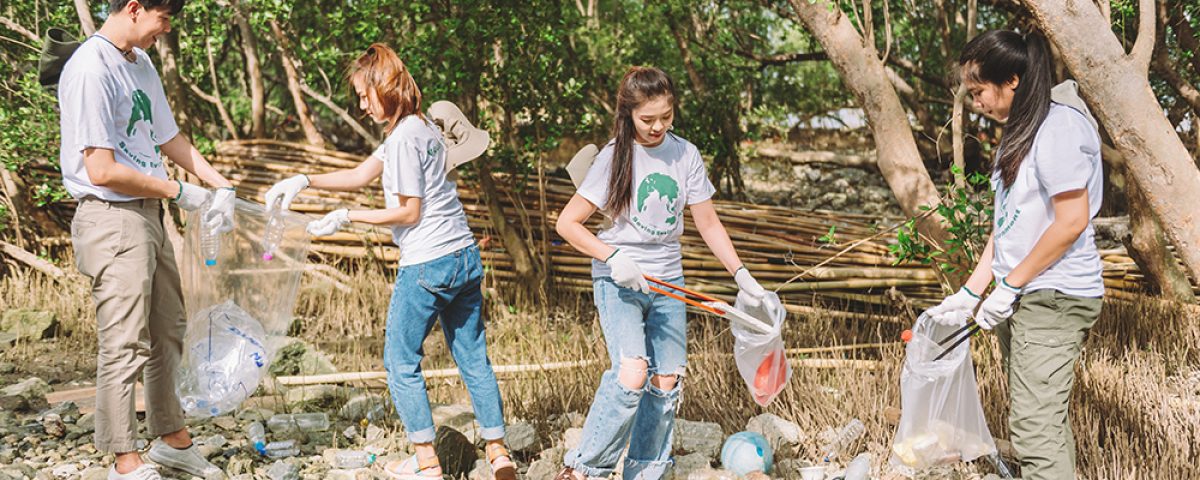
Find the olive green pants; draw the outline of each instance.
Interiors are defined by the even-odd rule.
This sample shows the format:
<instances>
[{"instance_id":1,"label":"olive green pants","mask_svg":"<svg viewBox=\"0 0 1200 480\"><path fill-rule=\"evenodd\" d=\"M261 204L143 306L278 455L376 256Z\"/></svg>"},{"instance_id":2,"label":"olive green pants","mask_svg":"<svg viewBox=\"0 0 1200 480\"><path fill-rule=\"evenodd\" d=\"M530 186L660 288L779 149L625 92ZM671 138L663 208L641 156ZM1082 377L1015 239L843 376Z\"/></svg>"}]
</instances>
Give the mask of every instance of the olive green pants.
<instances>
[{"instance_id":1,"label":"olive green pants","mask_svg":"<svg viewBox=\"0 0 1200 480\"><path fill-rule=\"evenodd\" d=\"M1075 377L1074 368L1087 332L1098 319L1103 302L1101 298L1076 297L1050 289L1041 289L1022 295L1014 306L1014 314L1007 322L996 327L1008 376L1011 401L1009 424L1012 445L1020 458L1022 478L1026 480L1062 480L1075 478L1075 444L1069 418L1069 399Z\"/></svg>"}]
</instances>

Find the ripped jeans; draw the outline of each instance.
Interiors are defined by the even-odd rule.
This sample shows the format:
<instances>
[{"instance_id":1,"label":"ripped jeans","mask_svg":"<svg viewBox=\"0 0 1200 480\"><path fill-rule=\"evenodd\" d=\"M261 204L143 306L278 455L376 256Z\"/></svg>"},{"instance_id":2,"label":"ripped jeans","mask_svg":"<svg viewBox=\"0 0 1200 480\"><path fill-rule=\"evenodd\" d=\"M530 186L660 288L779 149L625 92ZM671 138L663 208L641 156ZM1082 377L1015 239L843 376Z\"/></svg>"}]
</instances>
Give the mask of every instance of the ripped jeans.
<instances>
[{"instance_id":1,"label":"ripped jeans","mask_svg":"<svg viewBox=\"0 0 1200 480\"><path fill-rule=\"evenodd\" d=\"M618 286L608 277L594 278L594 295L612 366L604 373L584 426L580 445L565 455L563 464L590 477L607 477L612 473L622 452L629 445L621 478L654 480L664 477L672 463L671 454L673 426L686 364L686 308L682 302L656 293L644 294ZM671 388L663 389L653 383L663 384L660 375L670 379ZM666 280L682 287L683 277ZM626 385L640 385L634 389Z\"/></svg>"}]
</instances>

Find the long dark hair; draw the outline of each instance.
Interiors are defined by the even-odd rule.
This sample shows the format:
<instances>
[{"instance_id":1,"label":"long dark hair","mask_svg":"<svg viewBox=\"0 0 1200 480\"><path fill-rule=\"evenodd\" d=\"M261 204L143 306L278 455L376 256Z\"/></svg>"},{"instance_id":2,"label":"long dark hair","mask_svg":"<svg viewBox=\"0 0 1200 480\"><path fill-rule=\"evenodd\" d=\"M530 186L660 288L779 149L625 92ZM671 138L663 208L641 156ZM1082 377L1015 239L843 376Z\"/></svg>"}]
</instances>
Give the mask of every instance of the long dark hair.
<instances>
[{"instance_id":1,"label":"long dark hair","mask_svg":"<svg viewBox=\"0 0 1200 480\"><path fill-rule=\"evenodd\" d=\"M673 83L667 74L658 68L633 66L629 69L622 79L617 94L617 110L612 134L615 139L615 145L610 172L609 186L605 209L611 218L619 217L629 206L632 198L633 182L633 149L636 139L633 110L648 101L667 96L674 105L676 98Z\"/></svg>"},{"instance_id":2,"label":"long dark hair","mask_svg":"<svg viewBox=\"0 0 1200 480\"><path fill-rule=\"evenodd\" d=\"M1021 163L1033 146L1038 129L1047 116L1051 101L1052 75L1051 55L1045 38L1036 31L1023 36L1015 32L1003 30L994 30L983 33L967 43L959 57L959 63L964 69L967 79L973 82L1003 85L1015 77L1019 79L1003 134L994 168L1000 172L1003 185L1007 187L1014 183Z\"/></svg>"}]
</instances>

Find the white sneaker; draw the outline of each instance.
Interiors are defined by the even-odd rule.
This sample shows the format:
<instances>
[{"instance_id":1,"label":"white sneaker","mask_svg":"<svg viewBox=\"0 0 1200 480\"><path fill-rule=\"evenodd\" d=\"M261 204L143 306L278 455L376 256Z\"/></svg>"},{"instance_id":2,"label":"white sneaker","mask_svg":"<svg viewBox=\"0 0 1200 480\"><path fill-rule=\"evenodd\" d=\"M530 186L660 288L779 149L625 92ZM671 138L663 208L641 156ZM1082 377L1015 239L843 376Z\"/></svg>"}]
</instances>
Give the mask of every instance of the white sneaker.
<instances>
[{"instance_id":1,"label":"white sneaker","mask_svg":"<svg viewBox=\"0 0 1200 480\"><path fill-rule=\"evenodd\" d=\"M206 460L199 452L195 444L185 449L177 449L159 440L154 442L146 457L157 464L208 480L221 479L225 478L223 471L218 467Z\"/></svg>"},{"instance_id":2,"label":"white sneaker","mask_svg":"<svg viewBox=\"0 0 1200 480\"><path fill-rule=\"evenodd\" d=\"M154 465L147 464L143 464L131 472L125 474L121 474L116 471L115 465L108 470L107 480L163 480Z\"/></svg>"}]
</instances>

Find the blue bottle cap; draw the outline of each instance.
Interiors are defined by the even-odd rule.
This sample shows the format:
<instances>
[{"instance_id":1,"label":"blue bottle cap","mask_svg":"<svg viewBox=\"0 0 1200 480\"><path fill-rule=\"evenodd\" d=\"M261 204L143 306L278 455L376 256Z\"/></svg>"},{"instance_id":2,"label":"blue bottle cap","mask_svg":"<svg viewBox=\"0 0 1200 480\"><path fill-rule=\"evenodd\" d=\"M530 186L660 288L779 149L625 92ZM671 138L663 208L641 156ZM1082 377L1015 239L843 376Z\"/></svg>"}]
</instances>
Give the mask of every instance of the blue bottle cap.
<instances>
[{"instance_id":1,"label":"blue bottle cap","mask_svg":"<svg viewBox=\"0 0 1200 480\"><path fill-rule=\"evenodd\" d=\"M205 261L205 265L208 266L215 266L217 262L215 259L206 259Z\"/></svg>"}]
</instances>

